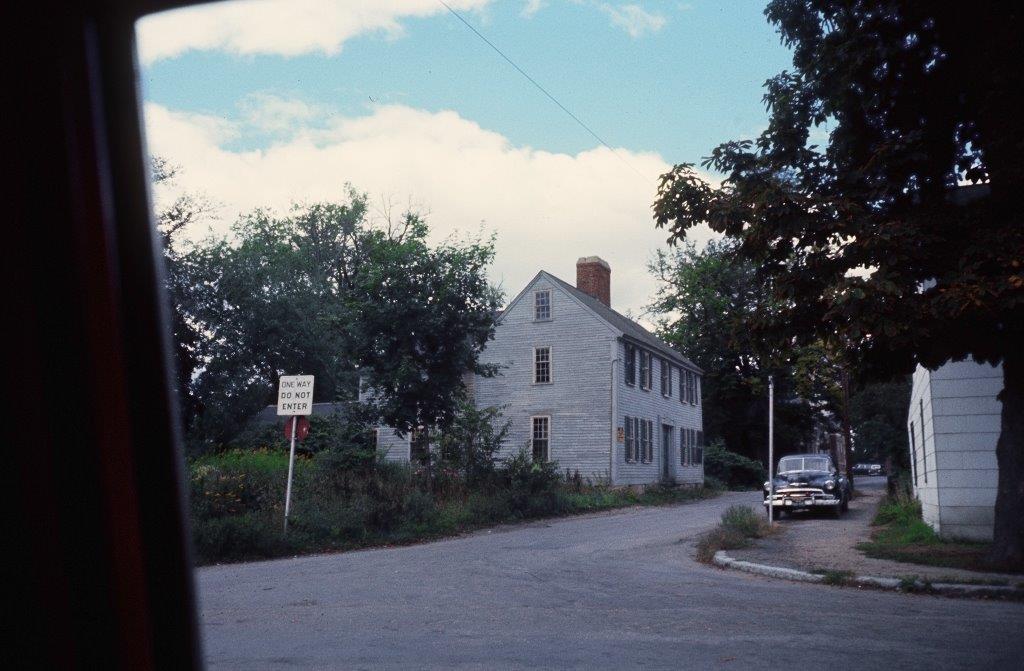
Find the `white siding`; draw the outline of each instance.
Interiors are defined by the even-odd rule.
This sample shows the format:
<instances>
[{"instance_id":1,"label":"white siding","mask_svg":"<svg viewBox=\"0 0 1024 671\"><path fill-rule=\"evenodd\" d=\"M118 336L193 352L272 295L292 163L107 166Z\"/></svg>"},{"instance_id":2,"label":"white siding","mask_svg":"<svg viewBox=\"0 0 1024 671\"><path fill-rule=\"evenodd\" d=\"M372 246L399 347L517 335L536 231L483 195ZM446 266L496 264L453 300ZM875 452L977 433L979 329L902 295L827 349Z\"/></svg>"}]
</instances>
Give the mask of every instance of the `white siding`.
<instances>
[{"instance_id":1,"label":"white siding","mask_svg":"<svg viewBox=\"0 0 1024 671\"><path fill-rule=\"evenodd\" d=\"M615 444L615 485L647 484L661 480L663 459L669 459L669 476L679 484L690 483L697 484L703 482L703 466L683 467L680 463L680 428L686 428L702 431L702 402L696 405L680 402L680 395L683 391L679 382L679 366L673 366L672 396L667 398L661 394L660 379L662 360L657 356L653 357L652 385L650 390L641 389L639 384L633 386L626 384L624 375L625 343L619 342L617 346L617 394L616 429L624 427L624 420L626 416L652 420L654 424L654 460L650 463L633 462L627 463L625 459L625 445L622 441ZM662 444L662 425L673 426L671 444L667 446Z\"/></svg>"},{"instance_id":2,"label":"white siding","mask_svg":"<svg viewBox=\"0 0 1024 671\"><path fill-rule=\"evenodd\" d=\"M996 397L1002 386L1002 368L968 361L947 364L932 372L919 366L914 375L908 426L912 424L916 435L918 475L914 493L922 503L923 518L943 537L983 540L992 538L993 513L998 477L995 448L999 436L1001 404ZM924 481L924 464L926 460L928 483ZM924 408L924 425L922 431L921 412Z\"/></svg>"},{"instance_id":3,"label":"white siding","mask_svg":"<svg viewBox=\"0 0 1024 671\"><path fill-rule=\"evenodd\" d=\"M560 470L578 471L582 476L593 479L609 478L611 430L610 418L611 404L611 344L617 334L610 326L542 273L502 317L494 339L483 352L480 362L497 364L503 368L497 377L489 378L476 377L475 400L478 407L501 407L504 418L511 422L508 438L499 456L504 458L530 446L532 416L550 416L550 458L558 463ZM533 384L533 348L551 347L551 384ZM550 320L534 321L534 290L551 290L552 315Z\"/></svg>"}]
</instances>

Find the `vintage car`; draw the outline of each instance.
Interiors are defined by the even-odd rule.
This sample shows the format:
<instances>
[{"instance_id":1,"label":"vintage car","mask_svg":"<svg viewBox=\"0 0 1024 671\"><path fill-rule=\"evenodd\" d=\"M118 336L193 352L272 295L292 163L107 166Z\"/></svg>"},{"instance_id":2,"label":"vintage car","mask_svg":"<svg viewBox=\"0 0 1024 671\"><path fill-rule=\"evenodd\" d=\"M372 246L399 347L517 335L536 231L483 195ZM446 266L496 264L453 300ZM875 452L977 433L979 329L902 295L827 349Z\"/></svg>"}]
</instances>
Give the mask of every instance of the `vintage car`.
<instances>
[{"instance_id":1,"label":"vintage car","mask_svg":"<svg viewBox=\"0 0 1024 671\"><path fill-rule=\"evenodd\" d=\"M859 463L853 466L852 471L854 475L860 475L879 476L883 474L883 467L879 464Z\"/></svg>"},{"instance_id":2,"label":"vintage car","mask_svg":"<svg viewBox=\"0 0 1024 671\"><path fill-rule=\"evenodd\" d=\"M847 510L851 492L851 487L848 479L836 469L830 457L824 454L797 454L781 458L774 478L774 494L770 496L769 482L764 482L764 506L771 506L780 517L791 512L816 509L829 511L836 519Z\"/></svg>"}]
</instances>

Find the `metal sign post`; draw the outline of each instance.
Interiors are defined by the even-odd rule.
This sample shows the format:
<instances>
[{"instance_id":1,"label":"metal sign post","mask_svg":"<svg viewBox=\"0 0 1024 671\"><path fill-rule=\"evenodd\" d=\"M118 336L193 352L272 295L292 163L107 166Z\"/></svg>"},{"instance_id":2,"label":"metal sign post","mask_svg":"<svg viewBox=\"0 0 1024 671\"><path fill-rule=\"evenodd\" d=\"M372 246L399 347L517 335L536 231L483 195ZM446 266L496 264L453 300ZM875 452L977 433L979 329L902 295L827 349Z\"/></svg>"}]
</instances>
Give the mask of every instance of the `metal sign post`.
<instances>
[{"instance_id":1,"label":"metal sign post","mask_svg":"<svg viewBox=\"0 0 1024 671\"><path fill-rule=\"evenodd\" d=\"M768 433L768 478L769 482L768 493L768 516L769 524L773 524L774 492L774 451L773 446L774 428L773 424L774 404L774 390L773 377L769 376L768 380L769 398Z\"/></svg>"},{"instance_id":2,"label":"metal sign post","mask_svg":"<svg viewBox=\"0 0 1024 671\"><path fill-rule=\"evenodd\" d=\"M298 415L291 417L291 432L289 462L286 489L286 495L284 515L284 532L288 531L288 522L290 510L290 500L294 466L295 454L295 446L296 440Z\"/></svg>"},{"instance_id":3,"label":"metal sign post","mask_svg":"<svg viewBox=\"0 0 1024 671\"><path fill-rule=\"evenodd\" d=\"M277 411L278 416L291 416L290 448L284 517L284 531L287 532L290 509L290 500L295 458L295 441L299 432L299 416L311 415L312 411L314 376L310 375L298 375L296 376L281 376L279 382L278 404Z\"/></svg>"}]
</instances>

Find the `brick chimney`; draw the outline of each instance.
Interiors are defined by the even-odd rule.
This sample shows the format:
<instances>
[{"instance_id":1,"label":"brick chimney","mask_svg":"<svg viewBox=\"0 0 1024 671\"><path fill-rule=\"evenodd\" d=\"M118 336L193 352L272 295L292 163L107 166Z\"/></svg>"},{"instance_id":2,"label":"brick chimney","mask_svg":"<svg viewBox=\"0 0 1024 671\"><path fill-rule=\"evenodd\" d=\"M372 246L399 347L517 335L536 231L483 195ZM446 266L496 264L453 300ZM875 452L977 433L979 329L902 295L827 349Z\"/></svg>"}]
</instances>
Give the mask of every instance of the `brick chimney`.
<instances>
[{"instance_id":1,"label":"brick chimney","mask_svg":"<svg viewBox=\"0 0 1024 671\"><path fill-rule=\"evenodd\" d=\"M577 279L576 284L577 288L595 298L610 307L610 265L598 256L579 257L576 264Z\"/></svg>"}]
</instances>

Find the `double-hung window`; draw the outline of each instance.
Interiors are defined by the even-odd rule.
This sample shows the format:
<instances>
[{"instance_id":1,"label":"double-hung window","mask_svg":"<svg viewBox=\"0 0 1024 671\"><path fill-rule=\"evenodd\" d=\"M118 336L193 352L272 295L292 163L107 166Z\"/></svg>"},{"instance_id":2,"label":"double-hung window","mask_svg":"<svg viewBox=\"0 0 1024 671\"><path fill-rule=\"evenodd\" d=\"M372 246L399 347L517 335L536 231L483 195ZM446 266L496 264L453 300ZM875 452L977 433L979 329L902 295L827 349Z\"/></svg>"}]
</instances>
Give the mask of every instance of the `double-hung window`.
<instances>
[{"instance_id":1,"label":"double-hung window","mask_svg":"<svg viewBox=\"0 0 1024 671\"><path fill-rule=\"evenodd\" d=\"M550 436L550 417L546 416L535 416L531 418L532 422L532 436L531 443L533 460L537 462L549 460Z\"/></svg>"},{"instance_id":2,"label":"double-hung window","mask_svg":"<svg viewBox=\"0 0 1024 671\"><path fill-rule=\"evenodd\" d=\"M653 460L653 420L640 420L641 433L640 456L643 463L651 463Z\"/></svg>"},{"instance_id":3,"label":"double-hung window","mask_svg":"<svg viewBox=\"0 0 1024 671\"><path fill-rule=\"evenodd\" d=\"M685 428L680 428L680 463L682 466L686 466L690 465L690 461L688 437L688 430Z\"/></svg>"},{"instance_id":4,"label":"double-hung window","mask_svg":"<svg viewBox=\"0 0 1024 671\"><path fill-rule=\"evenodd\" d=\"M661 392L664 397L672 397L672 369L668 360L663 358L659 360L660 366L660 370Z\"/></svg>"},{"instance_id":5,"label":"double-hung window","mask_svg":"<svg viewBox=\"0 0 1024 671\"><path fill-rule=\"evenodd\" d=\"M696 375L691 371L687 371L686 378L686 395L687 403L694 405L695 403L695 381Z\"/></svg>"},{"instance_id":6,"label":"double-hung window","mask_svg":"<svg viewBox=\"0 0 1024 671\"><path fill-rule=\"evenodd\" d=\"M624 371L626 384L632 386L636 384L637 349L631 345L627 344L625 346Z\"/></svg>"},{"instance_id":7,"label":"double-hung window","mask_svg":"<svg viewBox=\"0 0 1024 671\"><path fill-rule=\"evenodd\" d=\"M551 348L547 346L534 348L534 378L533 382L536 384L546 384L552 382L552 365Z\"/></svg>"},{"instance_id":8,"label":"double-hung window","mask_svg":"<svg viewBox=\"0 0 1024 671\"><path fill-rule=\"evenodd\" d=\"M535 321L541 321L548 320L552 318L551 301L551 292L548 288L544 290L539 290L535 292Z\"/></svg>"},{"instance_id":9,"label":"double-hung window","mask_svg":"<svg viewBox=\"0 0 1024 671\"><path fill-rule=\"evenodd\" d=\"M643 350L640 350L640 388L646 390L650 390L652 383L652 375L651 366L652 362L651 357L651 353Z\"/></svg>"}]
</instances>

